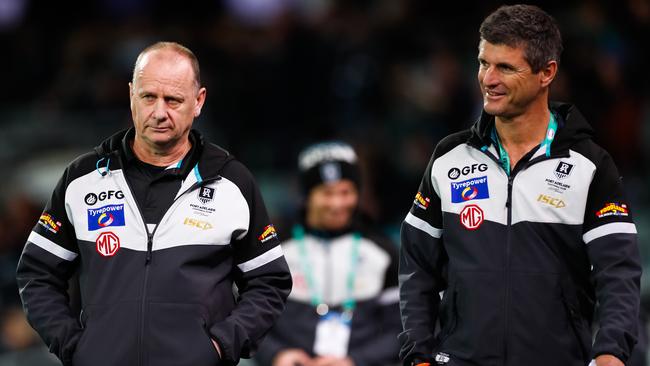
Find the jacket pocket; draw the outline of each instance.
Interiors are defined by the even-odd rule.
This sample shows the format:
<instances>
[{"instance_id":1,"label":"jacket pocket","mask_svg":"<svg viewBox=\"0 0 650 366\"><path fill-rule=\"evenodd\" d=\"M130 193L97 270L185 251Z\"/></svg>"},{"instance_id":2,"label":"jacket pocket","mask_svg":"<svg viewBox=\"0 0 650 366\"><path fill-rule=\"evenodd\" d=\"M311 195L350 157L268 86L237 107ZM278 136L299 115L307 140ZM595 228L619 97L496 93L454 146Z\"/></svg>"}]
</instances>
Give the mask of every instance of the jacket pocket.
<instances>
[{"instance_id":1,"label":"jacket pocket","mask_svg":"<svg viewBox=\"0 0 650 366\"><path fill-rule=\"evenodd\" d=\"M571 301L570 296L567 296L566 289L563 287L562 294L562 299L569 321L572 330L580 348L582 359L588 364L591 360L591 331L587 325L585 320L580 311L576 301Z\"/></svg>"},{"instance_id":2,"label":"jacket pocket","mask_svg":"<svg viewBox=\"0 0 650 366\"><path fill-rule=\"evenodd\" d=\"M125 302L108 305L90 305L85 307L80 319L83 331L74 351L72 359L73 366L106 366L134 364L137 360L137 302Z\"/></svg>"},{"instance_id":3,"label":"jacket pocket","mask_svg":"<svg viewBox=\"0 0 650 366\"><path fill-rule=\"evenodd\" d=\"M449 288L445 293L441 301L439 315L440 313L440 321L441 329L436 338L436 346L433 350L440 350L446 340L454 331L457 325L458 313L457 305L458 291L455 285Z\"/></svg>"},{"instance_id":4,"label":"jacket pocket","mask_svg":"<svg viewBox=\"0 0 650 366\"><path fill-rule=\"evenodd\" d=\"M147 320L148 325L145 334L145 351L148 357L148 364L152 366L175 366L179 365L212 366L219 364L220 358L213 344L208 331L209 326L207 312L201 304L164 303L157 303L151 302L148 307Z\"/></svg>"}]
</instances>

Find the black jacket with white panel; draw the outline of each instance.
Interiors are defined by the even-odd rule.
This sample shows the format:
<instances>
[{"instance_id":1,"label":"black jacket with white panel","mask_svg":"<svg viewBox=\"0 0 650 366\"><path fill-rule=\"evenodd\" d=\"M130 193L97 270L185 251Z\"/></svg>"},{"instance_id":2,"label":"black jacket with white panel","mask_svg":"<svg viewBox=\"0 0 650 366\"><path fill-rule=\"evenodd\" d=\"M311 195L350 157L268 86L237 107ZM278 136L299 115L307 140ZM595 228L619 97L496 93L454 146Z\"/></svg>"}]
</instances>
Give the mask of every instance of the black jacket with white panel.
<instances>
[{"instance_id":1,"label":"black jacket with white panel","mask_svg":"<svg viewBox=\"0 0 650 366\"><path fill-rule=\"evenodd\" d=\"M539 366L543 365L584 366L599 354L611 354L626 362L636 341L641 269L635 226L623 193L622 181L609 154L592 141L592 129L574 106L554 103L550 105L559 125L549 157L541 146L524 157L508 176L499 162L499 153L490 138L495 118L484 113L471 129L447 137L439 143L427 168L414 203L403 224L399 276L403 332L401 336L401 358L407 363L420 359L447 366ZM599 329L592 342L592 320L597 303ZM434 335L437 320L442 330Z\"/></svg>"},{"instance_id":2,"label":"black jacket with white panel","mask_svg":"<svg viewBox=\"0 0 650 366\"><path fill-rule=\"evenodd\" d=\"M311 302L313 290L322 294L324 303L332 310L342 312L343 304L350 295L348 286L351 267L355 266L354 285L351 295L356 303L350 327L351 331L346 355L351 358L356 366L371 366L394 365L398 362L399 343L397 337L401 328L399 315L397 278L398 256L397 246L385 238L356 225L352 228L336 232L326 232L307 229L303 240L293 238L284 242L282 246L293 278L294 287L287 301L286 309L263 342L256 357L259 365L270 366L279 352L297 347L313 357L318 323L320 318ZM351 263L355 231L359 236L357 265ZM309 277L313 277L315 290L309 286Z\"/></svg>"},{"instance_id":3,"label":"black jacket with white panel","mask_svg":"<svg viewBox=\"0 0 650 366\"><path fill-rule=\"evenodd\" d=\"M18 266L17 277L23 303L29 321L52 351L67 365L113 366L118 365L233 365L251 353L282 311L291 287L291 278L274 228L269 222L260 192L249 171L229 154L215 145L204 144L198 132L191 131L194 149L178 165L170 168L182 175L182 182L173 202L157 225L146 224L124 173L125 147L125 131L106 140L92 152L81 156L68 166L29 237ZM76 315L71 309L66 291L68 280L75 272L79 274L82 313ZM218 341L222 354L220 359L210 339ZM238 296L233 295L233 282L238 287Z\"/></svg>"}]
</instances>

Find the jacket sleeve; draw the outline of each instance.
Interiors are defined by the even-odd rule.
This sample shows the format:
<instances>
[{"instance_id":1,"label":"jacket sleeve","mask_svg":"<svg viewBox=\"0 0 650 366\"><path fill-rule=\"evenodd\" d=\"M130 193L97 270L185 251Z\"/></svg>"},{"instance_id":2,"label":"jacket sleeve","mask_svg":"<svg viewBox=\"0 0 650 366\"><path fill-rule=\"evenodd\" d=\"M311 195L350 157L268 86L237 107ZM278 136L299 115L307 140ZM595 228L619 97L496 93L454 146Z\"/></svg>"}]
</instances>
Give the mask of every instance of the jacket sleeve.
<instances>
[{"instance_id":1,"label":"jacket sleeve","mask_svg":"<svg viewBox=\"0 0 650 366\"><path fill-rule=\"evenodd\" d=\"M591 274L599 307L599 330L596 335L593 349L594 357L603 354L611 354L626 362L637 339L637 329L640 300L640 284L641 268L636 229L631 216L627 202L624 198L622 180L619 176L617 169L609 155L605 155L598 166L590 187L583 228L583 239L587 247L587 252L593 268Z\"/></svg>"},{"instance_id":2,"label":"jacket sleeve","mask_svg":"<svg viewBox=\"0 0 650 366\"><path fill-rule=\"evenodd\" d=\"M238 164L236 175L244 178L238 180L238 185L249 206L249 229L234 240L232 244L236 266L233 272L239 295L238 302L235 308L227 318L210 326L210 333L221 347L222 357L228 364L237 364L241 357L250 358L265 335L273 325L283 310L292 285L291 277L275 229L270 223L260 192L248 170Z\"/></svg>"},{"instance_id":3,"label":"jacket sleeve","mask_svg":"<svg viewBox=\"0 0 650 366\"><path fill-rule=\"evenodd\" d=\"M442 275L446 257L443 246L442 216L440 199L434 188L431 176L434 158L432 158L426 170L413 204L402 225L401 232L401 243L399 269L399 279L400 307L403 330L399 337L401 343L400 358L405 364L409 364L416 358L425 360L429 359L434 345L434 332L440 300L439 292L444 289L445 285Z\"/></svg>"},{"instance_id":4,"label":"jacket sleeve","mask_svg":"<svg viewBox=\"0 0 650 366\"><path fill-rule=\"evenodd\" d=\"M380 244L380 246L386 250L390 256L391 261L386 271L383 289L380 295L375 299L378 311L377 316L381 324L381 330L367 346L363 348L351 349L349 355L357 366L384 365L394 365L398 363L399 345L397 337L401 330L401 324L399 314L398 264L398 257L397 248L394 243L387 240L372 239Z\"/></svg>"},{"instance_id":5,"label":"jacket sleeve","mask_svg":"<svg viewBox=\"0 0 650 366\"><path fill-rule=\"evenodd\" d=\"M67 169L55 189L41 216L28 237L17 267L17 281L24 310L31 325L39 334L49 348L65 365L69 366L74 349L82 331L76 316L71 310L68 293L68 280L77 269L79 260L74 228L69 219L66 210L65 197Z\"/></svg>"}]
</instances>

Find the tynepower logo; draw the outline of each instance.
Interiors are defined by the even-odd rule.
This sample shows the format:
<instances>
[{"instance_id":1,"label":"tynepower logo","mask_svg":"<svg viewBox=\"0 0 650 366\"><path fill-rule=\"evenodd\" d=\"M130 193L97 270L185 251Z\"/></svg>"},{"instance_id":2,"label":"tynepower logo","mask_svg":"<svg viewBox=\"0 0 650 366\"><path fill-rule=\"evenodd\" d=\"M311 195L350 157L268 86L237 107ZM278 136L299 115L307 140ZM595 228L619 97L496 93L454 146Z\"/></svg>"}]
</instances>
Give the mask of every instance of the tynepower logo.
<instances>
[{"instance_id":1,"label":"tynepower logo","mask_svg":"<svg viewBox=\"0 0 650 366\"><path fill-rule=\"evenodd\" d=\"M94 209L87 209L88 223L88 230L92 231L108 227L125 226L124 211L124 204L117 204L115 205L109 205Z\"/></svg>"},{"instance_id":2,"label":"tynepower logo","mask_svg":"<svg viewBox=\"0 0 650 366\"><path fill-rule=\"evenodd\" d=\"M456 183L457 182L451 182L451 199L452 203L463 203L472 200L489 198L489 193L487 176L483 176Z\"/></svg>"}]
</instances>

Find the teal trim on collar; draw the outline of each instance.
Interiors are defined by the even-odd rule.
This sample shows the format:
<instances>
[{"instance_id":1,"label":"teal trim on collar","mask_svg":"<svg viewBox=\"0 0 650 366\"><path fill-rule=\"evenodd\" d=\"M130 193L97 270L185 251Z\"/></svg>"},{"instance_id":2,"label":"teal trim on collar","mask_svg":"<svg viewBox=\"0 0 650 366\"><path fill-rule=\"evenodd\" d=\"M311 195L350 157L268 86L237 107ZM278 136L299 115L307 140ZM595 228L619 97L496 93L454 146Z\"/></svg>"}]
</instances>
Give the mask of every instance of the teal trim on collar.
<instances>
[{"instance_id":1,"label":"teal trim on collar","mask_svg":"<svg viewBox=\"0 0 650 366\"><path fill-rule=\"evenodd\" d=\"M203 180L199 172L198 168L198 164L196 164L193 169L196 179L198 183L201 183Z\"/></svg>"},{"instance_id":2,"label":"teal trim on collar","mask_svg":"<svg viewBox=\"0 0 650 366\"><path fill-rule=\"evenodd\" d=\"M540 144L540 148L545 148L545 153L546 157L550 157L551 153L551 146L557 133L558 125L556 118L551 111L547 130L544 138ZM492 129L491 138L499 153L499 161L508 176L510 176L511 170L510 163L510 159L507 152L503 147L500 141L495 124Z\"/></svg>"}]
</instances>

